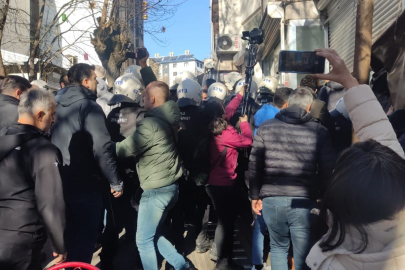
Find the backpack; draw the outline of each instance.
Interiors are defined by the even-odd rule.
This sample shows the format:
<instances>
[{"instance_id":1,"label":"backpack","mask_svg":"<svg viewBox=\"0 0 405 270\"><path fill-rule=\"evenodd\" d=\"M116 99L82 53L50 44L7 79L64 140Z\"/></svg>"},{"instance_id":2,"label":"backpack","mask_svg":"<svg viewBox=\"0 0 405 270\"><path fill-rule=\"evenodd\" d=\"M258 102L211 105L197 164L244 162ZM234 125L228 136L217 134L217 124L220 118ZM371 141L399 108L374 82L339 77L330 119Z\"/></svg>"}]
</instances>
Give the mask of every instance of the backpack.
<instances>
[{"instance_id":1,"label":"backpack","mask_svg":"<svg viewBox=\"0 0 405 270\"><path fill-rule=\"evenodd\" d=\"M192 163L193 165L189 170L191 178L193 179L197 186L202 186L207 185L210 172L216 166L220 160L223 160L226 155L228 146L225 148L215 162L211 166L209 158L209 143L211 139L210 135L201 139L196 148L194 152L193 159Z\"/></svg>"}]
</instances>

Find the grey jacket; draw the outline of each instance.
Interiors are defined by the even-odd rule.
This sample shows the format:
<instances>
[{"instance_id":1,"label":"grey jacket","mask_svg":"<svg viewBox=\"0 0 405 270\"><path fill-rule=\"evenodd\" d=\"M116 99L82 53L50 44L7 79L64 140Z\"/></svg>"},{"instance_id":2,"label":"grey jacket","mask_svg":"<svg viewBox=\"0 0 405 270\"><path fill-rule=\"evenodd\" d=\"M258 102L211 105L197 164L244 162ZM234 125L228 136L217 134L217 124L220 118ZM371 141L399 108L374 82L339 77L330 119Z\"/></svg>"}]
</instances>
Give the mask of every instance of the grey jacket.
<instances>
[{"instance_id":1,"label":"grey jacket","mask_svg":"<svg viewBox=\"0 0 405 270\"><path fill-rule=\"evenodd\" d=\"M97 78L98 83L97 88L97 97L96 101L101 107L106 117L107 117L113 108L118 107L116 106L110 106L107 104L110 99L111 99L113 95L112 93L108 91L108 87L107 83L103 80L99 78Z\"/></svg>"}]
</instances>

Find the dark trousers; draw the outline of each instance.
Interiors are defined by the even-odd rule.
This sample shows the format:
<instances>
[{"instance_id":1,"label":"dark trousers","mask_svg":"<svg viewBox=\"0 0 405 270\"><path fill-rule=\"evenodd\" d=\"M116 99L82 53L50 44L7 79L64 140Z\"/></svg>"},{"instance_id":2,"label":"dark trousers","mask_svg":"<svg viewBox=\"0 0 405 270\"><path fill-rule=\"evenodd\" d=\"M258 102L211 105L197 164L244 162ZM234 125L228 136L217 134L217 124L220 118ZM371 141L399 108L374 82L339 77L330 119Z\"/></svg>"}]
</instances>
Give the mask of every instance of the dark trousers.
<instances>
[{"instance_id":1,"label":"dark trousers","mask_svg":"<svg viewBox=\"0 0 405 270\"><path fill-rule=\"evenodd\" d=\"M125 237L127 242L135 242L136 215L136 211L131 205L130 198L131 200L131 193L127 192L127 194L124 189L124 193L120 198L115 198L110 194L107 195L111 198L106 198L106 203L105 207L107 210L107 220L104 232L102 236L102 251L100 254L100 258L103 264L112 265L114 257L116 256L119 246L119 235L122 231L125 226L126 228L126 232Z\"/></svg>"},{"instance_id":2,"label":"dark trousers","mask_svg":"<svg viewBox=\"0 0 405 270\"><path fill-rule=\"evenodd\" d=\"M41 270L41 251L46 241L47 237L44 229L42 229L36 233L29 233L14 231L0 230L0 269L5 270Z\"/></svg>"},{"instance_id":3,"label":"dark trousers","mask_svg":"<svg viewBox=\"0 0 405 270\"><path fill-rule=\"evenodd\" d=\"M217 214L218 224L215 233L215 243L217 248L218 264L230 259L232 255L233 244L234 224L236 220L238 211L237 189L233 186L215 186L209 185L205 187L208 194L211 199Z\"/></svg>"},{"instance_id":4,"label":"dark trousers","mask_svg":"<svg viewBox=\"0 0 405 270\"><path fill-rule=\"evenodd\" d=\"M68 194L65 196L66 204L66 245L68 253L67 258L67 262L80 262L91 263L95 247L99 233L100 220L102 216L103 209L102 192L100 191L90 191L88 192L77 192L74 194Z\"/></svg>"},{"instance_id":5,"label":"dark trousers","mask_svg":"<svg viewBox=\"0 0 405 270\"><path fill-rule=\"evenodd\" d=\"M208 227L209 218L210 214L210 199L207 194L207 192L204 186L197 186L196 189L196 205L195 222L195 226L196 244L203 244L209 242Z\"/></svg>"}]
</instances>

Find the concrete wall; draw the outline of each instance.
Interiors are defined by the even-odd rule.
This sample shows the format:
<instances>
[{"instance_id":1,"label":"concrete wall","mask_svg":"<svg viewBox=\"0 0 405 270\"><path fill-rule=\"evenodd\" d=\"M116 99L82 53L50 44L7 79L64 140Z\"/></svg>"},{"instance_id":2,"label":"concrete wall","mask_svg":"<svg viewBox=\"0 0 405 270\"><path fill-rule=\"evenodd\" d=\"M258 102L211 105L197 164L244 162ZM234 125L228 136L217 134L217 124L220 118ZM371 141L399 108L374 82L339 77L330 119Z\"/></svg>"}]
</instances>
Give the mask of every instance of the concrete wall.
<instances>
[{"instance_id":1,"label":"concrete wall","mask_svg":"<svg viewBox=\"0 0 405 270\"><path fill-rule=\"evenodd\" d=\"M241 2L245 2L246 1L240 0L219 0L219 34L240 34L242 29L241 22L242 24L242 14L241 10L242 6ZM246 2L251 2L250 0Z\"/></svg>"},{"instance_id":2,"label":"concrete wall","mask_svg":"<svg viewBox=\"0 0 405 270\"><path fill-rule=\"evenodd\" d=\"M30 24L30 18L28 14L30 14L30 1L24 0L17 0L13 1L10 1L10 12L9 11L3 34L2 43L2 50L3 50L21 55L29 56ZM9 58L5 59L5 64L8 64L8 62L17 62L20 57L9 54ZM19 12L12 11L11 9L19 10Z\"/></svg>"}]
</instances>

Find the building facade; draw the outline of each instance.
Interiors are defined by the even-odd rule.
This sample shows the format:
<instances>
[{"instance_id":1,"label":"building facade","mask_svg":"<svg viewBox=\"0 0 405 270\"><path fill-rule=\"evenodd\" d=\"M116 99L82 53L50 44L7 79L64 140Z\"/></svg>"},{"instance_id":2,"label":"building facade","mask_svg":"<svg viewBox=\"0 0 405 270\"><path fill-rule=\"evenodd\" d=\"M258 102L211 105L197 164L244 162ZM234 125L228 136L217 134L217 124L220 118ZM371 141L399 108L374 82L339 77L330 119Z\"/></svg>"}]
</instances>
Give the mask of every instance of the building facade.
<instances>
[{"instance_id":1,"label":"building facade","mask_svg":"<svg viewBox=\"0 0 405 270\"><path fill-rule=\"evenodd\" d=\"M275 76L279 78L279 83L294 88L298 86L300 81L305 74L279 74L278 69L279 51L285 50L312 51L317 48L329 47L335 49L343 58L352 71L353 66L357 1L351 0L310 0L297 1L265 0L211 0L212 57L216 63L213 74L218 74L216 79L221 80L223 75L236 69L244 75L244 63L246 42L239 39L236 47L234 36L242 37L242 31L250 31L254 28L261 28L264 32L264 41L259 50L255 72L254 79L259 82L265 76ZM373 42L377 39L398 17L404 9L405 0L375 0L375 4L373 28ZM232 46L224 46L222 36L228 36L233 42ZM325 64L325 71L329 70L329 63ZM228 47L228 51L223 50Z\"/></svg>"},{"instance_id":2,"label":"building facade","mask_svg":"<svg viewBox=\"0 0 405 270\"><path fill-rule=\"evenodd\" d=\"M170 86L175 84L175 79L177 76L185 71L189 71L197 77L204 72L204 63L196 58L186 50L184 55L174 56L174 53L172 53L168 56L160 56L159 54L155 54L155 57L150 59L158 66L155 69L156 77L157 75L158 80L166 82Z\"/></svg>"}]
</instances>

